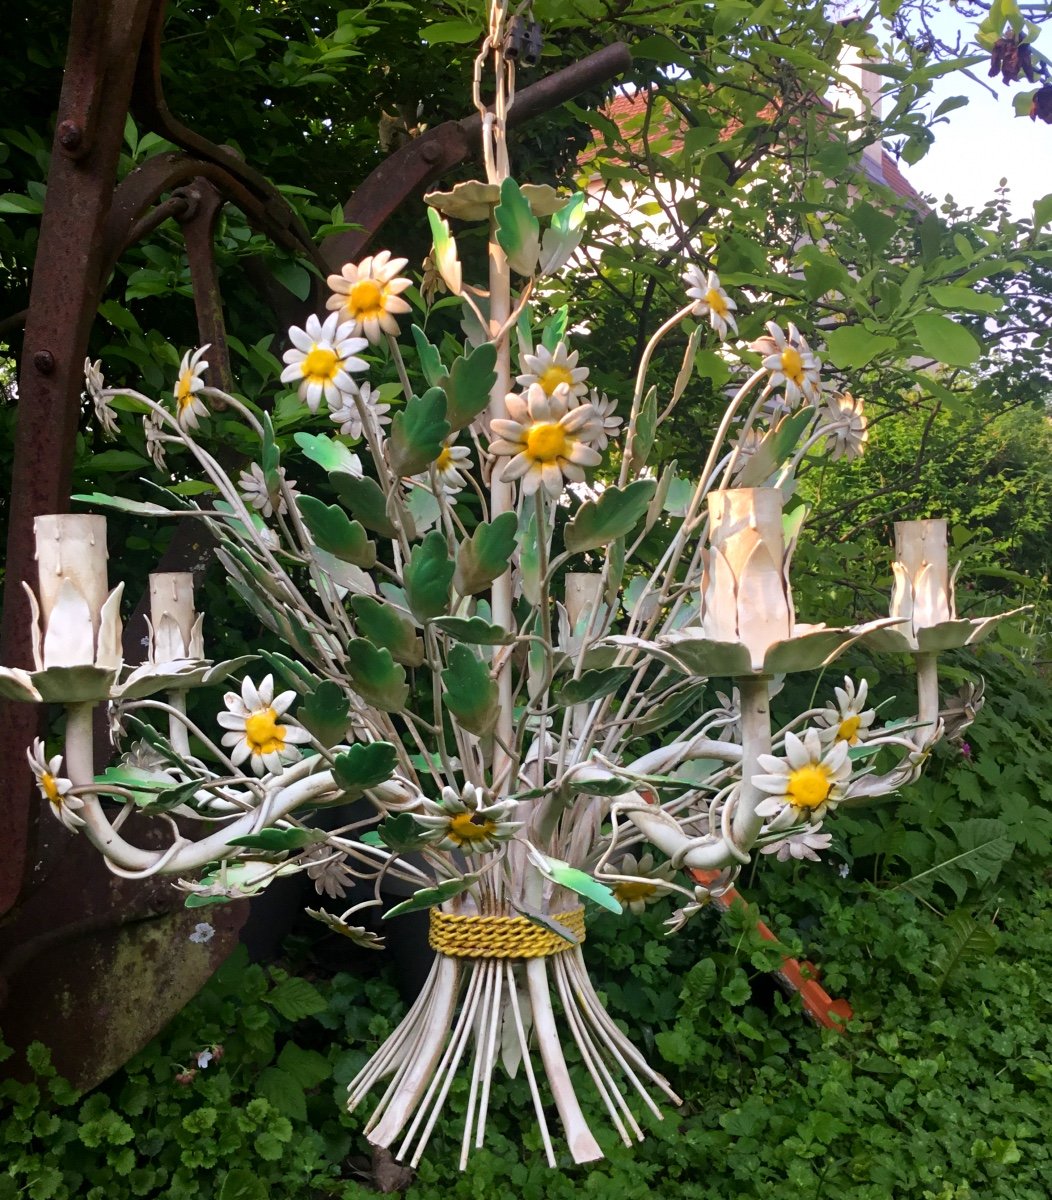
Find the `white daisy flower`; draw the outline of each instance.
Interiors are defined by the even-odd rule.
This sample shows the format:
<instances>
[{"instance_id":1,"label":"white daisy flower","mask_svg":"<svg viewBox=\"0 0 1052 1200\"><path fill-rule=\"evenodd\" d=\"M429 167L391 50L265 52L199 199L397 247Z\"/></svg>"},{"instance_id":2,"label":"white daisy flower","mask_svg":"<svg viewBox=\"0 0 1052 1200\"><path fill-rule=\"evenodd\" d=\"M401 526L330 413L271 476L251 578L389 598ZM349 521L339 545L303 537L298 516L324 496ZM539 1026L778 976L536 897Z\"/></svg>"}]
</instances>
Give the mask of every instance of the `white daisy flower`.
<instances>
[{"instance_id":1,"label":"white daisy flower","mask_svg":"<svg viewBox=\"0 0 1052 1200\"><path fill-rule=\"evenodd\" d=\"M821 825L820 821L811 828L800 831L780 840L761 847L760 852L766 855L775 854L779 861L797 860L820 861L820 851L827 850L832 840L832 834L817 832Z\"/></svg>"},{"instance_id":2,"label":"white daisy flower","mask_svg":"<svg viewBox=\"0 0 1052 1200\"><path fill-rule=\"evenodd\" d=\"M208 362L203 360L203 356L211 348L209 343L192 352L187 351L182 358L173 394L176 402L176 417L181 428L188 430L197 430L200 418L209 415L209 410L198 394L204 386L203 372L209 367Z\"/></svg>"},{"instance_id":3,"label":"white daisy flower","mask_svg":"<svg viewBox=\"0 0 1052 1200\"><path fill-rule=\"evenodd\" d=\"M285 514L287 507L286 500L279 486L272 491L269 489L264 471L259 464L252 462L248 470L240 472L239 485L242 496L246 503L260 512L263 517L272 517L274 513ZM284 468L279 468L280 479L290 487L295 487L295 480L285 480Z\"/></svg>"},{"instance_id":4,"label":"white daisy flower","mask_svg":"<svg viewBox=\"0 0 1052 1200\"><path fill-rule=\"evenodd\" d=\"M471 456L470 447L454 445L456 434L444 442L443 447L433 465L435 478L438 486L446 496L452 496L460 492L467 483L462 471L467 469ZM431 487L431 475L429 470L412 477L413 481L429 488Z\"/></svg>"},{"instance_id":5,"label":"white daisy flower","mask_svg":"<svg viewBox=\"0 0 1052 1200\"><path fill-rule=\"evenodd\" d=\"M347 866L347 854L334 851L331 847L322 845L314 848L305 856L307 864L306 869L307 876L313 881L317 893L332 898L344 898L347 886L353 886L353 874Z\"/></svg>"},{"instance_id":6,"label":"white daisy flower","mask_svg":"<svg viewBox=\"0 0 1052 1200\"><path fill-rule=\"evenodd\" d=\"M367 339L353 336L354 326L349 323L340 325L340 314L334 313L323 323L312 313L303 329L294 326L289 329L289 338L294 344L282 357L287 365L280 376L282 383L298 383L298 395L312 413L316 413L323 398L330 405L339 403L341 394L351 394L355 386L349 372L365 372L369 365L356 355L368 345Z\"/></svg>"},{"instance_id":7,"label":"white daisy flower","mask_svg":"<svg viewBox=\"0 0 1052 1200\"><path fill-rule=\"evenodd\" d=\"M83 799L68 794L73 787L72 781L60 774L63 759L61 755L54 756L49 760L45 757L44 744L40 738L35 738L31 748L27 749L26 756L41 794L49 803L55 817L70 831L75 832L86 823L76 812L84 806Z\"/></svg>"},{"instance_id":8,"label":"white daisy flower","mask_svg":"<svg viewBox=\"0 0 1052 1200\"><path fill-rule=\"evenodd\" d=\"M285 759L298 757L296 746L310 741L310 735L300 726L279 724L279 720L296 698L295 691L290 690L274 696L273 676L267 675L257 688L248 677L243 680L241 694L229 691L223 699L228 711L217 715L217 723L229 732L223 734L222 745L233 748L230 757L235 767L249 759L252 771L260 776L268 772L275 775L282 773Z\"/></svg>"},{"instance_id":9,"label":"white daisy flower","mask_svg":"<svg viewBox=\"0 0 1052 1200\"><path fill-rule=\"evenodd\" d=\"M84 364L85 390L92 402L96 418L101 426L104 437L108 440L116 439L119 429L115 413L110 405L108 396L104 394L105 383L101 367L101 359L93 361L86 357Z\"/></svg>"},{"instance_id":10,"label":"white daisy flower","mask_svg":"<svg viewBox=\"0 0 1052 1200\"><path fill-rule=\"evenodd\" d=\"M370 411L375 425L379 427L390 423L390 405L378 402L379 391L373 389L368 382L364 382L348 394L341 393L336 401L329 401L330 418L339 428L340 434L355 439L361 439L363 432L360 410L355 400L356 394L365 408Z\"/></svg>"},{"instance_id":11,"label":"white daisy flower","mask_svg":"<svg viewBox=\"0 0 1052 1200\"><path fill-rule=\"evenodd\" d=\"M569 352L565 342L560 340L553 353L541 344L534 353L522 353L521 364L526 370L516 378L516 382L525 390L537 383L547 396L552 396L560 385L566 385L573 397L583 397L589 388L585 382L589 373L588 368L577 367L578 351Z\"/></svg>"},{"instance_id":12,"label":"white daisy flower","mask_svg":"<svg viewBox=\"0 0 1052 1200\"><path fill-rule=\"evenodd\" d=\"M440 850L461 850L467 853L486 853L498 849L500 843L511 838L522 824L508 819L517 806L517 801L506 800L486 805L488 793L470 783L465 783L459 793L452 787L443 787L439 802L425 798L421 801L423 814L414 814L414 820L427 831L426 838Z\"/></svg>"},{"instance_id":13,"label":"white daisy flower","mask_svg":"<svg viewBox=\"0 0 1052 1200\"><path fill-rule=\"evenodd\" d=\"M673 869L668 861L656 867L653 856L649 852L642 855L638 861L631 853L626 853L614 873L623 876L637 876L630 881L623 880L613 884L612 891L617 900L635 914L641 914L648 905L662 898L669 890L664 886L671 881Z\"/></svg>"},{"instance_id":14,"label":"white daisy flower","mask_svg":"<svg viewBox=\"0 0 1052 1200\"><path fill-rule=\"evenodd\" d=\"M759 755L758 764L768 774L752 776L752 784L770 795L757 806L756 813L762 817L779 817L787 809L791 809L794 818L815 822L837 806L846 793L846 785L851 773L848 741L837 741L826 750L816 729L808 729L802 739L790 731L785 734L785 758L769 755Z\"/></svg>"},{"instance_id":15,"label":"white daisy flower","mask_svg":"<svg viewBox=\"0 0 1052 1200\"><path fill-rule=\"evenodd\" d=\"M819 402L821 390L820 372L821 361L810 349L807 343L794 324L789 323L786 333L774 322L767 322L768 335L752 343L750 348L764 356L762 366L770 372L769 385L773 390L783 386L785 404L793 409L802 399L813 405Z\"/></svg>"},{"instance_id":16,"label":"white daisy flower","mask_svg":"<svg viewBox=\"0 0 1052 1200\"><path fill-rule=\"evenodd\" d=\"M166 470L165 447L162 422L159 414L152 410L143 418L143 423L145 438L145 446L148 456L159 471Z\"/></svg>"},{"instance_id":17,"label":"white daisy flower","mask_svg":"<svg viewBox=\"0 0 1052 1200\"><path fill-rule=\"evenodd\" d=\"M526 395L510 393L505 398L509 419L494 419L491 424L494 439L489 446L490 453L498 457L510 456L499 477L505 482L521 479L523 495L533 495L541 485L553 500L560 495L566 481L583 482L586 468L601 463L601 455L589 443L595 414L591 404L585 403L571 409L569 387L562 383L550 397L539 383L532 383Z\"/></svg>"},{"instance_id":18,"label":"white daisy flower","mask_svg":"<svg viewBox=\"0 0 1052 1200\"><path fill-rule=\"evenodd\" d=\"M846 392L833 394L826 399L822 422L832 426L825 445L832 461L836 461L842 458L849 461L861 456L865 451L868 440L868 424L864 411L863 401Z\"/></svg>"},{"instance_id":19,"label":"white daisy flower","mask_svg":"<svg viewBox=\"0 0 1052 1200\"><path fill-rule=\"evenodd\" d=\"M737 307L736 302L731 299L723 288L715 271L709 271L706 277L697 265L691 264L681 277L687 286L686 295L695 302L691 310L692 316L708 316L710 325L721 341L726 339L729 331L737 335L736 318L732 315Z\"/></svg>"},{"instance_id":20,"label":"white daisy flower","mask_svg":"<svg viewBox=\"0 0 1052 1200\"><path fill-rule=\"evenodd\" d=\"M600 394L597 389L591 388L589 401L594 411L595 415L589 427L590 436L586 439L600 452L605 451L610 441L620 436L623 418L616 415L617 400L608 398L606 394ZM578 400L571 391L571 407L577 407Z\"/></svg>"},{"instance_id":21,"label":"white daisy flower","mask_svg":"<svg viewBox=\"0 0 1052 1200\"><path fill-rule=\"evenodd\" d=\"M345 914L341 917L323 910L313 910L306 907L305 914L325 925L331 930L347 938L360 947L377 950L382 950L385 944L383 938L362 926L352 926L345 918L350 914Z\"/></svg>"},{"instance_id":22,"label":"white daisy flower","mask_svg":"<svg viewBox=\"0 0 1052 1200\"><path fill-rule=\"evenodd\" d=\"M410 305L399 295L412 285L410 279L397 277L408 261L404 258L392 259L389 251L382 251L374 256L365 258L358 264L345 264L339 274L330 275L326 281L333 293L327 301L327 310L339 312L339 319L350 324L349 334L362 333L372 345L379 343L385 333L396 337L400 331L393 314L405 314L411 311Z\"/></svg>"},{"instance_id":23,"label":"white daisy flower","mask_svg":"<svg viewBox=\"0 0 1052 1200\"><path fill-rule=\"evenodd\" d=\"M865 708L868 691L868 683L864 678L857 687L849 677L844 677L844 688L835 687L836 704L830 702L816 718L820 726L819 735L827 743L844 742L852 747L865 739L876 717L876 710Z\"/></svg>"}]
</instances>

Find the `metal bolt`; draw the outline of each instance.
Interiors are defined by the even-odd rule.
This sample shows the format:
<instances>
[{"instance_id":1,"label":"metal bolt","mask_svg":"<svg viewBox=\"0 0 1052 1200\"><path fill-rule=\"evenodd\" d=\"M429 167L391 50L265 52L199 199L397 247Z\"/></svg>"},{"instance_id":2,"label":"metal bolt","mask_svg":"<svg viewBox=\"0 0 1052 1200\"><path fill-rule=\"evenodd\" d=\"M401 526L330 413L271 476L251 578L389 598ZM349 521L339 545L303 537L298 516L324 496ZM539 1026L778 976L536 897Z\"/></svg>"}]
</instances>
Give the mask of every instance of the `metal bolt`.
<instances>
[{"instance_id":1,"label":"metal bolt","mask_svg":"<svg viewBox=\"0 0 1052 1200\"><path fill-rule=\"evenodd\" d=\"M439 160L440 156L440 148L436 143L432 142L425 145L421 151L421 157L426 163L433 164Z\"/></svg>"},{"instance_id":2,"label":"metal bolt","mask_svg":"<svg viewBox=\"0 0 1052 1200\"><path fill-rule=\"evenodd\" d=\"M58 141L66 151L73 153L81 146L83 131L79 124L71 120L65 120L58 126Z\"/></svg>"},{"instance_id":3,"label":"metal bolt","mask_svg":"<svg viewBox=\"0 0 1052 1200\"><path fill-rule=\"evenodd\" d=\"M33 363L36 368L41 374L48 375L52 374L55 368L55 360L53 354L47 350L42 350L35 353L33 357Z\"/></svg>"}]
</instances>

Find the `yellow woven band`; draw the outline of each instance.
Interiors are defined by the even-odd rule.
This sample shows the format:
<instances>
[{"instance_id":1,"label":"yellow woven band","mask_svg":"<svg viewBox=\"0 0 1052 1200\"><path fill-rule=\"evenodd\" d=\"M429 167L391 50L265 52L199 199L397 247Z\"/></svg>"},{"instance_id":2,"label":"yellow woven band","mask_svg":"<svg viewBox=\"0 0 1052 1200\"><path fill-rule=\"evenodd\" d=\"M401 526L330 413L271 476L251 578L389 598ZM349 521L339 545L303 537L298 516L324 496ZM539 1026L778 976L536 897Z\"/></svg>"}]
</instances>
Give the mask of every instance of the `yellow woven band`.
<instances>
[{"instance_id":1,"label":"yellow woven band","mask_svg":"<svg viewBox=\"0 0 1052 1200\"><path fill-rule=\"evenodd\" d=\"M570 949L573 943L523 917L466 915L449 914L433 907L430 911L429 943L434 950L447 956L471 958L533 958L550 956ZM566 913L552 914L552 919L563 925L582 943L585 937L584 908L578 908Z\"/></svg>"}]
</instances>

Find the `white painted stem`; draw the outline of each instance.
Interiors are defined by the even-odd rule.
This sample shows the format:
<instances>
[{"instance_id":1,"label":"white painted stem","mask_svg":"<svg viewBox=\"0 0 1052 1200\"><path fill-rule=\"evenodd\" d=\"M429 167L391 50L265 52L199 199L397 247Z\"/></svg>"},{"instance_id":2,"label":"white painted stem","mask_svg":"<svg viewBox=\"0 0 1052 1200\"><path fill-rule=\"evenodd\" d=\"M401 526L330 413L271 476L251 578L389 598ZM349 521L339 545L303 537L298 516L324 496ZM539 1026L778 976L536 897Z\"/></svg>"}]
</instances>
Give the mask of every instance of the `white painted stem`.
<instances>
[{"instance_id":1,"label":"white painted stem","mask_svg":"<svg viewBox=\"0 0 1052 1200\"><path fill-rule=\"evenodd\" d=\"M758 762L759 756L771 754L771 733L769 699L769 680L763 676L742 676L738 681L741 703L742 749L741 780L738 802L733 821L733 835L736 845L743 851L748 851L754 843L764 820L756 814L756 808L767 795L752 784L752 777L764 773Z\"/></svg>"}]
</instances>

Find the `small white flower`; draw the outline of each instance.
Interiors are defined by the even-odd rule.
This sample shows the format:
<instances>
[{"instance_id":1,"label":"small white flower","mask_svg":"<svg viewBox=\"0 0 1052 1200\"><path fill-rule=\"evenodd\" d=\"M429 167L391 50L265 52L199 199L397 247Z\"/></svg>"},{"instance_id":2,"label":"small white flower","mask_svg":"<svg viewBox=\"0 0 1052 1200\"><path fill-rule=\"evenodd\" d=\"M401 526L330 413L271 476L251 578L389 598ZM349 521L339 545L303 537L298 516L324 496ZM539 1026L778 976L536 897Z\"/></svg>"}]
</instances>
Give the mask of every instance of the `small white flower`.
<instances>
[{"instance_id":1,"label":"small white flower","mask_svg":"<svg viewBox=\"0 0 1052 1200\"><path fill-rule=\"evenodd\" d=\"M466 484L466 480L462 472L470 462L471 452L469 447L455 445L456 434L446 440L440 453L433 465L433 469L437 485L446 496L453 496L460 492ZM412 477L414 481L428 488L431 488L431 474L429 470Z\"/></svg>"},{"instance_id":2,"label":"small white flower","mask_svg":"<svg viewBox=\"0 0 1052 1200\"><path fill-rule=\"evenodd\" d=\"M790 835L782 840L761 847L761 854L776 854L778 861L798 860L820 861L819 851L827 850L832 840L831 834L817 832L821 825L819 821L816 826Z\"/></svg>"},{"instance_id":3,"label":"small white flower","mask_svg":"<svg viewBox=\"0 0 1052 1200\"><path fill-rule=\"evenodd\" d=\"M850 867L846 862L842 862L838 868L838 873L841 878L847 878L850 874Z\"/></svg>"},{"instance_id":4,"label":"small white flower","mask_svg":"<svg viewBox=\"0 0 1052 1200\"><path fill-rule=\"evenodd\" d=\"M181 428L188 430L196 430L199 425L199 417L209 416L209 410L198 394L204 386L203 372L209 367L208 362L203 360L203 356L211 348L209 343L192 352L187 351L182 358L176 383L173 389L173 395L176 401L176 417Z\"/></svg>"},{"instance_id":5,"label":"small white flower","mask_svg":"<svg viewBox=\"0 0 1052 1200\"><path fill-rule=\"evenodd\" d=\"M105 384L101 368L101 359L93 361L86 357L84 365L86 391L92 402L96 418L99 422L105 439L112 440L118 435L119 429L116 416L109 402L109 398L105 393Z\"/></svg>"},{"instance_id":6,"label":"small white flower","mask_svg":"<svg viewBox=\"0 0 1052 1200\"><path fill-rule=\"evenodd\" d=\"M500 843L511 838L522 824L508 819L517 806L517 801L506 800L486 805L488 794L471 783L465 783L459 793L452 787L443 787L439 803L426 798L421 801L423 811L421 815L414 814L415 821L427 831L427 840L444 850L461 850L467 853L486 853L498 849Z\"/></svg>"},{"instance_id":7,"label":"small white flower","mask_svg":"<svg viewBox=\"0 0 1052 1200\"><path fill-rule=\"evenodd\" d=\"M859 744L867 735L876 717L876 709L865 709L869 683L863 679L857 687L849 677L844 677L844 688L835 687L836 703L828 703L816 719L821 727L819 731L821 737L826 743L843 741L852 746Z\"/></svg>"},{"instance_id":8,"label":"small white flower","mask_svg":"<svg viewBox=\"0 0 1052 1200\"><path fill-rule=\"evenodd\" d=\"M222 745L232 747L231 762L237 767L247 759L253 772L260 776L268 772L275 775L282 773L285 758L299 757L295 746L311 741L308 732L297 725L277 723L296 698L296 693L290 690L274 696L273 676L267 675L257 688L247 676L243 681L241 695L230 691L223 697L228 711L218 714L217 723L229 732L223 734Z\"/></svg>"},{"instance_id":9,"label":"small white flower","mask_svg":"<svg viewBox=\"0 0 1052 1200\"><path fill-rule=\"evenodd\" d=\"M206 922L201 922L195 925L194 929L190 934L188 940L193 943L203 945L209 943L215 935L215 930L213 926Z\"/></svg>"},{"instance_id":10,"label":"small white flower","mask_svg":"<svg viewBox=\"0 0 1052 1200\"><path fill-rule=\"evenodd\" d=\"M753 776L752 784L770 795L758 805L755 811L761 817L779 817L787 809L791 809L793 817L813 823L818 821L844 798L851 771L848 741L837 741L825 751L817 729L808 729L802 739L790 731L785 734L784 759L771 755L759 755L758 764L767 774Z\"/></svg>"},{"instance_id":11,"label":"small white flower","mask_svg":"<svg viewBox=\"0 0 1052 1200\"><path fill-rule=\"evenodd\" d=\"M389 251L382 251L374 256L365 258L358 264L345 264L339 274L330 275L326 281L333 292L327 302L326 309L338 312L339 318L348 323L350 334L363 333L369 343L378 344L385 333L396 337L400 331L393 314L405 314L411 311L410 305L399 295L411 286L411 279L398 277L398 273L408 264L405 258L392 259Z\"/></svg>"},{"instance_id":12,"label":"small white flower","mask_svg":"<svg viewBox=\"0 0 1052 1200\"><path fill-rule=\"evenodd\" d=\"M26 756L42 796L49 802L54 816L70 831L75 832L86 823L76 812L84 806L83 799L69 795L73 785L71 780L61 775L62 755L57 755L48 760L45 756L43 740L37 738L26 752Z\"/></svg>"},{"instance_id":13,"label":"small white flower","mask_svg":"<svg viewBox=\"0 0 1052 1200\"><path fill-rule=\"evenodd\" d=\"M821 361L810 349L807 343L794 324L789 323L786 333L774 322L767 322L768 335L752 343L750 348L764 356L762 366L770 372L769 385L773 390L784 386L784 402L791 409L803 399L812 404L818 404L821 390L820 372Z\"/></svg>"},{"instance_id":14,"label":"small white flower","mask_svg":"<svg viewBox=\"0 0 1052 1200\"><path fill-rule=\"evenodd\" d=\"M541 486L554 500L561 494L566 480L584 482L586 468L601 463L601 455L588 442L594 411L589 402L570 409L570 388L562 382L549 397L540 383L533 382L525 396L511 393L506 396L508 419L494 419L491 424L494 438L489 447L491 455L510 457L501 470L501 481L522 480L523 495L533 495Z\"/></svg>"},{"instance_id":15,"label":"small white flower","mask_svg":"<svg viewBox=\"0 0 1052 1200\"><path fill-rule=\"evenodd\" d=\"M265 474L259 464L253 462L247 471L240 472L239 483L241 493L246 503L260 512L262 516L270 518L275 513L284 514L288 508L279 484L272 491L268 486ZM284 468L278 468L279 479L284 480ZM295 480L288 480L286 485L292 488L295 484Z\"/></svg>"},{"instance_id":16,"label":"small white flower","mask_svg":"<svg viewBox=\"0 0 1052 1200\"><path fill-rule=\"evenodd\" d=\"M359 440L363 434L363 429L360 410L356 401L356 396L363 406L371 415L374 424L378 427L389 424L391 419L389 415L390 405L378 402L379 391L373 389L368 382L363 382L351 392L346 394L341 393L335 402L329 401L330 418L339 428L339 434Z\"/></svg>"},{"instance_id":17,"label":"small white flower","mask_svg":"<svg viewBox=\"0 0 1052 1200\"><path fill-rule=\"evenodd\" d=\"M165 444L162 420L159 414L152 409L144 418L143 422L147 454L157 469L162 472L166 468L165 453Z\"/></svg>"},{"instance_id":18,"label":"small white flower","mask_svg":"<svg viewBox=\"0 0 1052 1200\"><path fill-rule=\"evenodd\" d=\"M577 367L578 351L570 352L565 342L560 340L553 353L541 344L533 354L523 352L521 359L525 371L516 378L516 382L525 390L535 384L539 385L547 396L553 396L559 386L566 385L573 397L583 397L589 390L585 381L589 373L587 368Z\"/></svg>"},{"instance_id":19,"label":"small white flower","mask_svg":"<svg viewBox=\"0 0 1052 1200\"><path fill-rule=\"evenodd\" d=\"M612 891L617 900L635 914L642 913L648 905L662 898L668 891L666 885L670 882L674 872L669 861L655 867L653 855L648 852L642 855L638 861L631 853L626 853L615 871L617 875L638 877L629 881L622 880L613 884Z\"/></svg>"},{"instance_id":20,"label":"small white flower","mask_svg":"<svg viewBox=\"0 0 1052 1200\"><path fill-rule=\"evenodd\" d=\"M340 916L321 910L313 910L306 907L305 914L326 925L329 929L350 940L360 947L381 951L384 947L384 939L363 926L352 926L348 921L349 912Z\"/></svg>"},{"instance_id":21,"label":"small white flower","mask_svg":"<svg viewBox=\"0 0 1052 1200\"><path fill-rule=\"evenodd\" d=\"M305 857L307 861L306 874L314 883L317 894L334 898L344 898L347 886L353 886L353 874L346 865L347 854L336 853L328 846L314 847Z\"/></svg>"},{"instance_id":22,"label":"small white flower","mask_svg":"<svg viewBox=\"0 0 1052 1200\"><path fill-rule=\"evenodd\" d=\"M708 316L710 325L721 341L725 340L729 331L737 335L736 319L733 314L737 307L736 302L731 299L723 288L715 271L709 271L705 277L697 265L690 264L682 277L687 286L687 297L696 300L690 312L695 316Z\"/></svg>"},{"instance_id":23,"label":"small white flower","mask_svg":"<svg viewBox=\"0 0 1052 1200\"><path fill-rule=\"evenodd\" d=\"M597 389L591 389L589 402L594 412L594 416L588 427L586 440L600 452L605 451L610 441L620 436L623 418L616 415L617 401L599 393ZM577 399L571 394L571 408L577 407Z\"/></svg>"},{"instance_id":24,"label":"small white flower","mask_svg":"<svg viewBox=\"0 0 1052 1200\"><path fill-rule=\"evenodd\" d=\"M309 316L303 329L294 326L289 329L289 337L293 345L282 357L287 365L280 375L282 383L298 383L298 395L313 414L317 412L323 398L329 406L339 403L341 395L350 395L356 387L350 373L368 371L368 363L355 355L368 346L366 338L352 336L355 326L350 323L340 324L340 313L334 313L323 323L314 315Z\"/></svg>"},{"instance_id":25,"label":"small white flower","mask_svg":"<svg viewBox=\"0 0 1052 1200\"><path fill-rule=\"evenodd\" d=\"M833 394L826 399L822 422L831 426L826 444L831 460L836 461L842 458L850 461L861 456L865 451L868 440L868 423L864 411L863 401L846 392Z\"/></svg>"}]
</instances>

